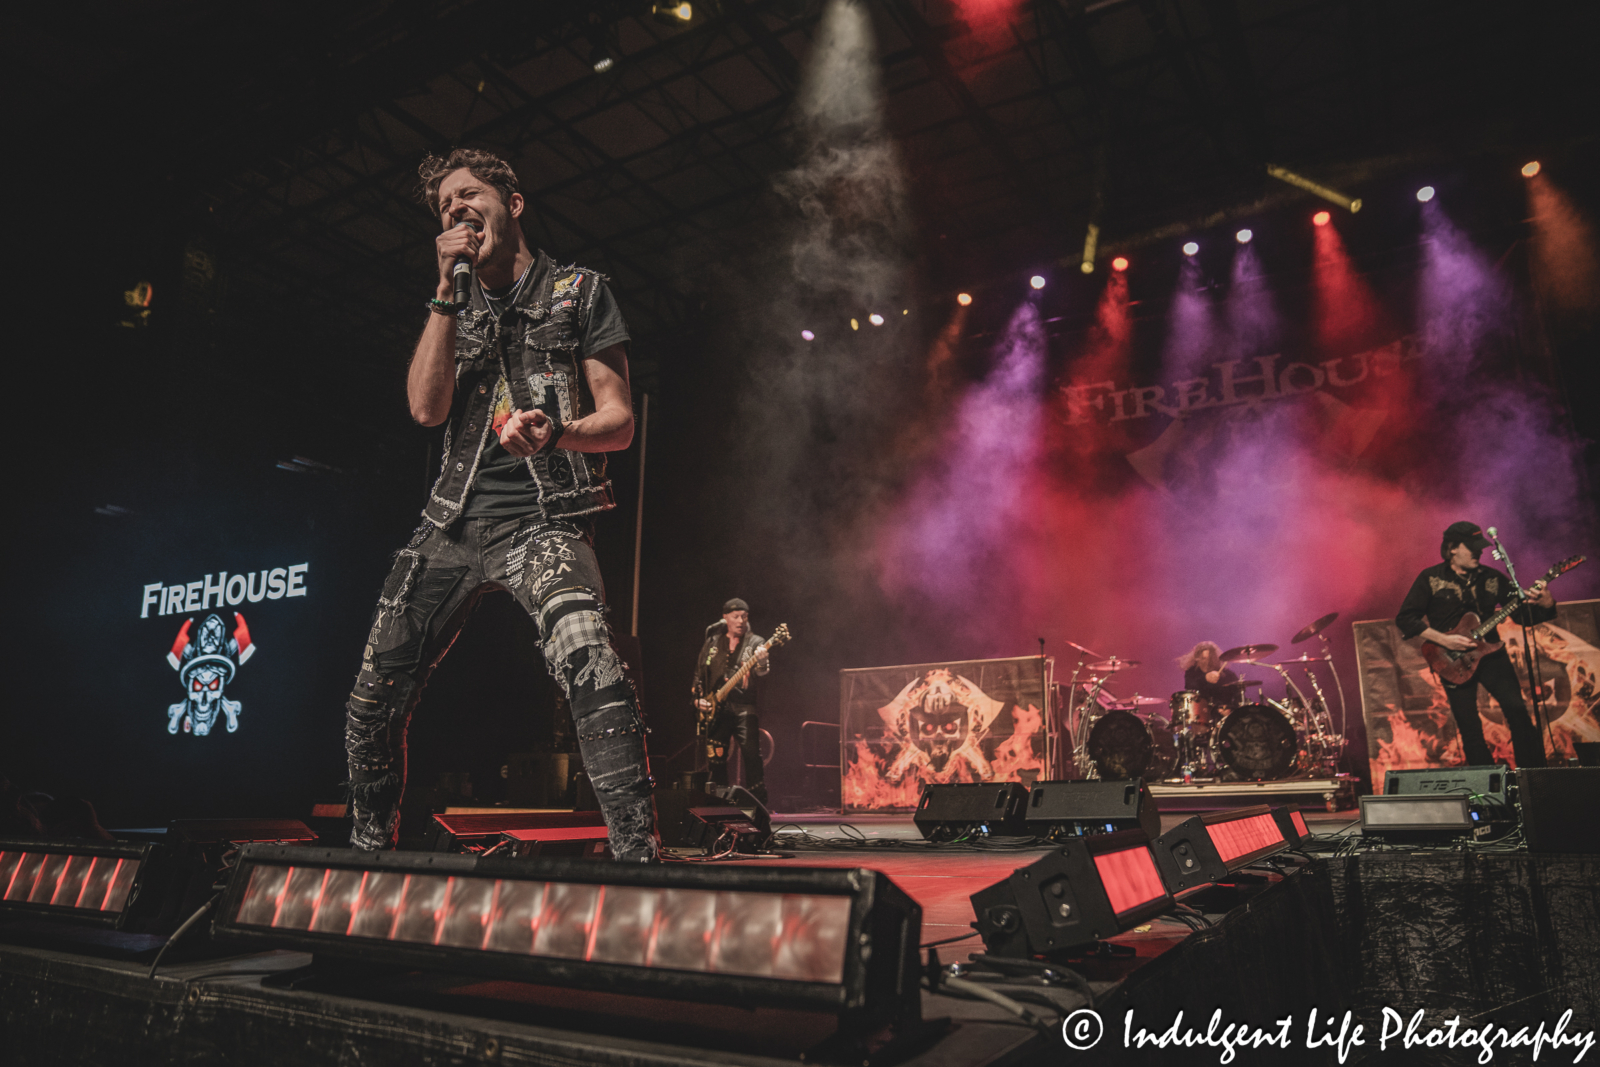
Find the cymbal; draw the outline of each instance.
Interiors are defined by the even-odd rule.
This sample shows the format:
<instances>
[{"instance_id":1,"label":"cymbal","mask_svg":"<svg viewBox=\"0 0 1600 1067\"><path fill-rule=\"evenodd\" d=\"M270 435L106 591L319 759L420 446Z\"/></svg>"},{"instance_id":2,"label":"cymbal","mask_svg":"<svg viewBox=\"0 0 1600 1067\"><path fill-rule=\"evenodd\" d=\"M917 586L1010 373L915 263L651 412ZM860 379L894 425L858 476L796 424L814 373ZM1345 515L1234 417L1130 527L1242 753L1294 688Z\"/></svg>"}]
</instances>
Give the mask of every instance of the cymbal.
<instances>
[{"instance_id":1,"label":"cymbal","mask_svg":"<svg viewBox=\"0 0 1600 1067\"><path fill-rule=\"evenodd\" d=\"M1338 617L1338 612L1333 612L1319 618L1303 628L1291 639L1291 643L1299 643L1316 635L1333 623Z\"/></svg>"},{"instance_id":2,"label":"cymbal","mask_svg":"<svg viewBox=\"0 0 1600 1067\"><path fill-rule=\"evenodd\" d=\"M1279 662L1284 663L1330 662L1331 662L1331 656L1312 656L1308 654L1304 654L1300 656Z\"/></svg>"},{"instance_id":3,"label":"cymbal","mask_svg":"<svg viewBox=\"0 0 1600 1067\"><path fill-rule=\"evenodd\" d=\"M1087 656L1097 660L1103 658L1100 654L1083 646L1069 640L1065 642L1066 644Z\"/></svg>"},{"instance_id":4,"label":"cymbal","mask_svg":"<svg viewBox=\"0 0 1600 1067\"><path fill-rule=\"evenodd\" d=\"M1223 652L1220 657L1223 662L1253 662L1276 651L1279 646L1274 644L1250 644L1236 647Z\"/></svg>"},{"instance_id":5,"label":"cymbal","mask_svg":"<svg viewBox=\"0 0 1600 1067\"><path fill-rule=\"evenodd\" d=\"M1232 684L1235 684L1246 687L1253 686L1260 686L1264 684L1261 680L1249 679L1244 679Z\"/></svg>"},{"instance_id":6,"label":"cymbal","mask_svg":"<svg viewBox=\"0 0 1600 1067\"><path fill-rule=\"evenodd\" d=\"M1160 698L1135 695L1134 697L1117 701L1117 706L1124 707L1146 705L1166 705L1168 701Z\"/></svg>"},{"instance_id":7,"label":"cymbal","mask_svg":"<svg viewBox=\"0 0 1600 1067\"><path fill-rule=\"evenodd\" d=\"M1140 661L1132 660L1121 660L1114 656L1107 659L1087 665L1089 670L1099 672L1113 672L1118 670L1136 667L1140 666Z\"/></svg>"}]
</instances>

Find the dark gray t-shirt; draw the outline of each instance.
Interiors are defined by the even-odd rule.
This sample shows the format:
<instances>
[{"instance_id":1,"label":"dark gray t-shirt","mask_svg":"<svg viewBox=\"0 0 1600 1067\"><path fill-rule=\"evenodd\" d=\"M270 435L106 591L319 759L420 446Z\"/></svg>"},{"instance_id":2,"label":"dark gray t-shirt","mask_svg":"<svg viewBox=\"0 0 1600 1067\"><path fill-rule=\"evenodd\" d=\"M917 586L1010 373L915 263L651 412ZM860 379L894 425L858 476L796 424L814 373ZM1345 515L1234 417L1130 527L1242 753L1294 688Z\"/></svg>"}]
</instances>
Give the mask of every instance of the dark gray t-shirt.
<instances>
[{"instance_id":1,"label":"dark gray t-shirt","mask_svg":"<svg viewBox=\"0 0 1600 1067\"><path fill-rule=\"evenodd\" d=\"M492 436L485 448L463 515L472 518L501 518L522 516L538 509L538 489L523 457L514 456L499 445L498 436L513 408L507 383L502 375L497 381L491 420ZM627 328L609 287L601 281L581 346L581 355L586 358L613 345L630 341ZM491 311L498 316L515 294L514 284L497 290L484 289L484 295Z\"/></svg>"}]
</instances>

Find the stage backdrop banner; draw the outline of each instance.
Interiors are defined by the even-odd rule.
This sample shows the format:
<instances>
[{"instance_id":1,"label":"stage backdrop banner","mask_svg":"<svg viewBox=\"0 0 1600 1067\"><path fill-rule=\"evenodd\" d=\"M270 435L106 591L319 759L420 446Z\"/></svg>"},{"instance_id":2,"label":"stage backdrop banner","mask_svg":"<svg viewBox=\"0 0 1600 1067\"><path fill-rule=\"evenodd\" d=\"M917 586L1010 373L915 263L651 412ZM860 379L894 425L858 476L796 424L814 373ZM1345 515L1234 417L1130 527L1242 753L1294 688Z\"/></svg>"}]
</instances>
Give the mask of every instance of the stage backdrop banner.
<instances>
[{"instance_id":1,"label":"stage backdrop banner","mask_svg":"<svg viewBox=\"0 0 1600 1067\"><path fill-rule=\"evenodd\" d=\"M1443 688L1426 665L1416 641L1403 641L1392 619L1355 622L1353 626L1369 750L1368 756L1374 792L1381 791L1386 770L1459 765L1465 760ZM1553 762L1563 762L1574 754L1574 741L1600 741L1600 599L1559 603L1557 618L1530 629L1538 655L1543 713L1551 729L1545 734L1547 754ZM1485 719L1484 735L1496 759L1515 765L1510 734L1499 706L1479 687L1479 708ZM1498 627L1528 699L1529 685L1522 627L1508 620Z\"/></svg>"},{"instance_id":2,"label":"stage backdrop banner","mask_svg":"<svg viewBox=\"0 0 1600 1067\"><path fill-rule=\"evenodd\" d=\"M1022 780L1022 771L1046 778L1045 687L1052 662L1035 656L845 670L841 671L841 797L844 812L902 812L914 810L924 785Z\"/></svg>"}]
</instances>

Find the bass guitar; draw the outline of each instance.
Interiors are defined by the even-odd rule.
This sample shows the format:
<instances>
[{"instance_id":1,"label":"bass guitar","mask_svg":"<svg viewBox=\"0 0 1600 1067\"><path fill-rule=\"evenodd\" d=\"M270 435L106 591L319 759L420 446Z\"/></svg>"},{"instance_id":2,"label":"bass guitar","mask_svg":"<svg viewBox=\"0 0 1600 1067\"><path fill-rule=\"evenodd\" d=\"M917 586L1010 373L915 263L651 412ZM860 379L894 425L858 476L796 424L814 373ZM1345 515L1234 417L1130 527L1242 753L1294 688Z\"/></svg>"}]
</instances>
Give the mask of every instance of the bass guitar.
<instances>
[{"instance_id":1,"label":"bass guitar","mask_svg":"<svg viewBox=\"0 0 1600 1067\"><path fill-rule=\"evenodd\" d=\"M1487 619L1481 621L1476 613L1469 611L1449 633L1469 637L1474 643L1471 647L1460 650L1451 650L1430 641L1423 643L1421 651L1430 668L1441 681L1454 685L1464 684L1471 679L1483 657L1502 648L1504 644L1497 640L1486 640L1501 622L1524 603L1521 598L1502 607ZM1554 565L1542 578L1526 591L1529 599L1538 599L1550 581L1585 561L1586 557L1578 554Z\"/></svg>"},{"instance_id":2,"label":"bass guitar","mask_svg":"<svg viewBox=\"0 0 1600 1067\"><path fill-rule=\"evenodd\" d=\"M758 663L760 652L774 649L789 641L791 636L786 624L780 624L770 638L717 690L705 698L710 704L709 708L699 709L699 716L697 724L697 734L702 740L706 737L717 710L736 686L740 685Z\"/></svg>"}]
</instances>

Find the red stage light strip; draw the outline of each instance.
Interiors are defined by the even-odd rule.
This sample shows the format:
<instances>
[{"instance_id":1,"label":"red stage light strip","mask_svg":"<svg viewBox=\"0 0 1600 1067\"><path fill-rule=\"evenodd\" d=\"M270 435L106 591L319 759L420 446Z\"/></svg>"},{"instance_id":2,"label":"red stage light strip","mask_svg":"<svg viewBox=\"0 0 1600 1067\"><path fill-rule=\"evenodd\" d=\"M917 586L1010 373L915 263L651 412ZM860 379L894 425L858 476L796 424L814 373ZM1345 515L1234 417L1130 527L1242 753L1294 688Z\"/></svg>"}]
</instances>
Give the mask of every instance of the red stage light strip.
<instances>
[{"instance_id":1,"label":"red stage light strip","mask_svg":"<svg viewBox=\"0 0 1600 1067\"><path fill-rule=\"evenodd\" d=\"M1291 820L1302 838L1311 835L1301 813L1297 810L1292 810L1290 813Z\"/></svg>"},{"instance_id":2,"label":"red stage light strip","mask_svg":"<svg viewBox=\"0 0 1600 1067\"><path fill-rule=\"evenodd\" d=\"M1231 866L1234 860L1244 855L1283 844L1283 836L1270 812L1251 817L1212 824L1207 828L1221 860Z\"/></svg>"},{"instance_id":3,"label":"red stage light strip","mask_svg":"<svg viewBox=\"0 0 1600 1067\"><path fill-rule=\"evenodd\" d=\"M1141 847L1097 855L1092 857L1114 913L1120 915L1166 895L1167 891L1148 847Z\"/></svg>"},{"instance_id":4,"label":"red stage light strip","mask_svg":"<svg viewBox=\"0 0 1600 1067\"><path fill-rule=\"evenodd\" d=\"M844 896L506 880L481 877L261 865L253 868L233 920L241 924L487 951L812 982L843 982L851 899ZM1151 887L1134 865L1120 882L1142 893ZM1160 880L1148 866L1154 892L1134 904L1161 894Z\"/></svg>"},{"instance_id":5,"label":"red stage light strip","mask_svg":"<svg viewBox=\"0 0 1600 1067\"><path fill-rule=\"evenodd\" d=\"M58 907L120 914L125 906L140 865L138 860L108 856L77 855L60 852L18 851L0 852L0 882L6 886L0 900L48 905Z\"/></svg>"}]
</instances>

